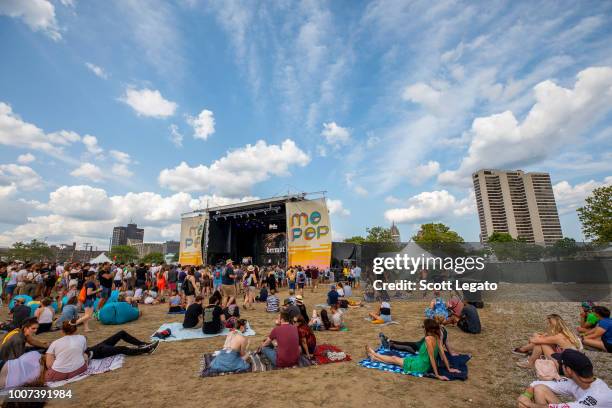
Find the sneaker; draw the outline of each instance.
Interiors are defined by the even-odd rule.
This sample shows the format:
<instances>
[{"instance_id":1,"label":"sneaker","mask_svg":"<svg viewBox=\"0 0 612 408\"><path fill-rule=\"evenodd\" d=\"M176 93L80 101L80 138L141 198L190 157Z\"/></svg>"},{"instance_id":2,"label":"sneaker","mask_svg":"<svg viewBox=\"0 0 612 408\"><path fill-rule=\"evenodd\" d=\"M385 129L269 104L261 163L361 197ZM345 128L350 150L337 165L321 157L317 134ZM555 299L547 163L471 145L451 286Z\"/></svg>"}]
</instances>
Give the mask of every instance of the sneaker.
<instances>
[{"instance_id":1,"label":"sneaker","mask_svg":"<svg viewBox=\"0 0 612 408\"><path fill-rule=\"evenodd\" d=\"M381 345L386 349L390 349L388 338L384 335L385 334L381 332L380 331L379 336L381 343Z\"/></svg>"},{"instance_id":2,"label":"sneaker","mask_svg":"<svg viewBox=\"0 0 612 408\"><path fill-rule=\"evenodd\" d=\"M148 354L153 354L159 345L159 342L157 341L153 343L148 347Z\"/></svg>"}]
</instances>

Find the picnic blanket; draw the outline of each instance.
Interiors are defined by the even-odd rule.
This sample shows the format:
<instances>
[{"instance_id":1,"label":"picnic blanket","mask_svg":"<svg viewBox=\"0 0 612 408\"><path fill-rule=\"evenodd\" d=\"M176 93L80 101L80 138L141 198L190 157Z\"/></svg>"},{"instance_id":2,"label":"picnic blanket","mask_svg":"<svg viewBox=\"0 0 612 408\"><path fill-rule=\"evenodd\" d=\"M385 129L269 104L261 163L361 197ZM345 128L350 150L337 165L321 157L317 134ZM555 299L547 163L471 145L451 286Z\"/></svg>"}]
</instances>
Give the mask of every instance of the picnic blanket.
<instances>
[{"instance_id":1,"label":"picnic blanket","mask_svg":"<svg viewBox=\"0 0 612 408\"><path fill-rule=\"evenodd\" d=\"M212 377L226 375L250 373L256 373L277 370L300 368L344 361L350 361L351 359L349 355L342 352L342 350L332 345L325 344L317 346L315 351L314 360L310 360L301 354L298 365L286 368L275 368L267 357L262 353L250 352L248 361L251 365L250 369L246 371L241 371L220 373L210 370L210 366L212 361L215 357L214 353L205 353L202 357L200 375L202 377ZM328 356L333 357L333 354L329 355L328 352L337 353L342 353L342 355L336 354L337 357L344 355L344 359L339 359L331 360Z\"/></svg>"},{"instance_id":2,"label":"picnic blanket","mask_svg":"<svg viewBox=\"0 0 612 408\"><path fill-rule=\"evenodd\" d=\"M82 380L92 375L96 375L121 368L123 365L125 356L121 354L101 359L94 359L89 362L88 369L83 373L77 376L67 380L47 383L46 385L51 388L55 388L63 386L70 383Z\"/></svg>"},{"instance_id":3,"label":"picnic blanket","mask_svg":"<svg viewBox=\"0 0 612 408\"><path fill-rule=\"evenodd\" d=\"M452 368L457 368L461 373L452 373L447 371L443 364L438 360L438 370L440 375L445 376L451 380L466 380L468 373L467 362L472 357L468 355L451 356L448 352L446 355ZM366 368L378 369L378 370L402 374L420 377L424 377L435 378L433 372L424 373L411 372L405 373L401 367L392 364L388 364L371 360L368 358L360 361L358 364ZM386 349L381 346L376 351L377 353L385 355L392 355L404 358L415 354L402 351L392 350Z\"/></svg>"},{"instance_id":4,"label":"picnic blanket","mask_svg":"<svg viewBox=\"0 0 612 408\"><path fill-rule=\"evenodd\" d=\"M181 322L174 322L172 323L168 323L162 324L158 330L151 336L152 339L162 341L176 341L207 338L219 336L226 336L230 333L230 329L225 328L220 332L216 334L204 334L201 328L184 329ZM164 339L160 339L152 336L156 333L170 328L171 336ZM243 335L246 336L252 336L257 333L249 327L251 326L247 324L247 329Z\"/></svg>"}]
</instances>

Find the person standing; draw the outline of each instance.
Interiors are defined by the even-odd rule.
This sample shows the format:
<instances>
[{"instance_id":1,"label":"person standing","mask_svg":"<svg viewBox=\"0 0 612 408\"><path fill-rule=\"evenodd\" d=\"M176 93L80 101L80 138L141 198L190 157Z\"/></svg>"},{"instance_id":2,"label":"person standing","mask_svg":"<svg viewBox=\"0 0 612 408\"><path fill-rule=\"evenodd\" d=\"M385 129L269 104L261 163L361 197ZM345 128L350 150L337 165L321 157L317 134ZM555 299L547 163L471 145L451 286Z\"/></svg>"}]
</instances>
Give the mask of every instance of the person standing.
<instances>
[{"instance_id":1,"label":"person standing","mask_svg":"<svg viewBox=\"0 0 612 408\"><path fill-rule=\"evenodd\" d=\"M223 307L224 307L230 304L232 300L235 300L236 294L235 281L236 275L234 271L233 265L233 261L231 259L227 259L225 269L222 276L222 292L223 298L222 303Z\"/></svg>"},{"instance_id":2,"label":"person standing","mask_svg":"<svg viewBox=\"0 0 612 408\"><path fill-rule=\"evenodd\" d=\"M83 322L85 332L93 332L89 327L89 321L93 315L94 311L94 303L96 299L98 293L102 291L102 289L98 288L95 281L96 271L89 271L87 275L87 279L84 287L85 289L85 300L84 304L85 316L87 317Z\"/></svg>"},{"instance_id":3,"label":"person standing","mask_svg":"<svg viewBox=\"0 0 612 408\"><path fill-rule=\"evenodd\" d=\"M113 282L114 278L110 268L110 263L104 263L101 267L98 277L100 284L101 299L98 306L98 310L101 310L107 301L110 296L112 292Z\"/></svg>"}]
</instances>

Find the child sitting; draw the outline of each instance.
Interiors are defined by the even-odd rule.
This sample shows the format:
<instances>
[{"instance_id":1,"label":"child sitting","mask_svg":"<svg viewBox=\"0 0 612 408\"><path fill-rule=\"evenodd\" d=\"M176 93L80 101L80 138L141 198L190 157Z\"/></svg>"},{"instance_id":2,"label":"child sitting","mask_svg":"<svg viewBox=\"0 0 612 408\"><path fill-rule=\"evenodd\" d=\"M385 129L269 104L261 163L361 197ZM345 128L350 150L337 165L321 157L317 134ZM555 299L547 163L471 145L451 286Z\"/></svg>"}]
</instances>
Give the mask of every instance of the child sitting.
<instances>
[{"instance_id":1,"label":"child sitting","mask_svg":"<svg viewBox=\"0 0 612 408\"><path fill-rule=\"evenodd\" d=\"M185 311L185 310L182 306L182 301L181 297L176 289L174 289L169 300L169 312L167 313L181 313Z\"/></svg>"},{"instance_id":2,"label":"child sitting","mask_svg":"<svg viewBox=\"0 0 612 408\"><path fill-rule=\"evenodd\" d=\"M276 296L276 292L275 289L271 289L270 292L270 296L267 297L266 304L266 312L277 313L279 312L279 308L280 302L279 298Z\"/></svg>"}]
</instances>

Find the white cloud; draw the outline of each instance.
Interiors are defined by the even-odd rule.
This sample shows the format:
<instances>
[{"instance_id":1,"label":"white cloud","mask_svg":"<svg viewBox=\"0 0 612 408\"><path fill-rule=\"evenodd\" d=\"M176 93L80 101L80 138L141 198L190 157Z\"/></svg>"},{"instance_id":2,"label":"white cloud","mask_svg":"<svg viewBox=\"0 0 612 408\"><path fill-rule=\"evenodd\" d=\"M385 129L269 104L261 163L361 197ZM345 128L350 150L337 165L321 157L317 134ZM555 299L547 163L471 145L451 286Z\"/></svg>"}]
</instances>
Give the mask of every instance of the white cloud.
<instances>
[{"instance_id":1,"label":"white cloud","mask_svg":"<svg viewBox=\"0 0 612 408\"><path fill-rule=\"evenodd\" d=\"M354 192L358 195L364 197L368 195L369 194L367 190L363 187L359 185L356 185L353 189Z\"/></svg>"},{"instance_id":2,"label":"white cloud","mask_svg":"<svg viewBox=\"0 0 612 408\"><path fill-rule=\"evenodd\" d=\"M577 76L577 80L573 89L564 88L548 80L540 83L534 88L536 102L521 124L512 112L508 111L486 117L481 117L474 120L471 128L472 138L470 146L458 169L441 173L437 179L442 183L469 184L469 177L472 172L480 168L513 168L536 163L557 152L558 148L577 140L579 136L592 127L602 117L612 109L612 67L591 67L580 72Z\"/></svg>"},{"instance_id":3,"label":"white cloud","mask_svg":"<svg viewBox=\"0 0 612 408\"><path fill-rule=\"evenodd\" d=\"M408 183L412 185L419 185L423 183L440 172L440 164L436 161L430 161L425 164L417 166L412 170L408 176Z\"/></svg>"},{"instance_id":4,"label":"white cloud","mask_svg":"<svg viewBox=\"0 0 612 408\"><path fill-rule=\"evenodd\" d=\"M187 163L183 162L173 169L165 169L160 172L159 179L160 185L175 191L203 191L214 190L219 192L223 195L238 196L248 194L253 185L264 181L273 176L288 176L290 166L306 166L310 161L310 157L297 146L294 141L287 139L280 145L268 145L265 141L261 140L254 145L249 144L242 148L228 152L225 156L215 161L209 166L201 165L191 168ZM266 165L262 167L261 162L262 157L266 158Z\"/></svg>"},{"instance_id":5,"label":"white cloud","mask_svg":"<svg viewBox=\"0 0 612 408\"><path fill-rule=\"evenodd\" d=\"M100 67L92 63L86 61L85 65L90 71L100 78L104 79L108 79L108 75L103 68Z\"/></svg>"},{"instance_id":6,"label":"white cloud","mask_svg":"<svg viewBox=\"0 0 612 408\"><path fill-rule=\"evenodd\" d=\"M337 231L335 231L332 227L332 240L336 242L344 241L345 238L346 240L346 235Z\"/></svg>"},{"instance_id":7,"label":"white cloud","mask_svg":"<svg viewBox=\"0 0 612 408\"><path fill-rule=\"evenodd\" d=\"M29 153L27 153L25 154L19 155L17 159L17 162L21 164L28 164L35 161L37 159L36 158L33 154Z\"/></svg>"},{"instance_id":8,"label":"white cloud","mask_svg":"<svg viewBox=\"0 0 612 408\"><path fill-rule=\"evenodd\" d=\"M384 198L385 203L392 205L397 205L401 203L401 200L394 196L390 195Z\"/></svg>"},{"instance_id":9,"label":"white cloud","mask_svg":"<svg viewBox=\"0 0 612 408\"><path fill-rule=\"evenodd\" d=\"M23 190L34 190L39 188L44 184L42 179L31 167L15 164L2 164L0 167L0 186L13 186Z\"/></svg>"},{"instance_id":10,"label":"white cloud","mask_svg":"<svg viewBox=\"0 0 612 408\"><path fill-rule=\"evenodd\" d=\"M178 105L174 102L164 99L159 91L145 88L139 90L129 87L126 90L125 95L119 99L134 109L138 115L159 118L165 118L174 115Z\"/></svg>"},{"instance_id":11,"label":"white cloud","mask_svg":"<svg viewBox=\"0 0 612 408\"><path fill-rule=\"evenodd\" d=\"M350 210L344 208L343 205L342 201L337 199L329 199L328 197L327 202L327 207L329 211L330 215L337 215L343 217L349 216L350 214Z\"/></svg>"},{"instance_id":12,"label":"white cloud","mask_svg":"<svg viewBox=\"0 0 612 408\"><path fill-rule=\"evenodd\" d=\"M52 3L47 0L4 0L0 2L0 15L6 15L13 18L19 18L30 27L33 31L41 31L55 41L59 41L62 37L60 33L55 15L55 9Z\"/></svg>"},{"instance_id":13,"label":"white cloud","mask_svg":"<svg viewBox=\"0 0 612 408\"><path fill-rule=\"evenodd\" d=\"M17 188L16 183L12 182L10 184L6 185L0 185L0 199L4 199L15 194L17 192Z\"/></svg>"},{"instance_id":14,"label":"white cloud","mask_svg":"<svg viewBox=\"0 0 612 408\"><path fill-rule=\"evenodd\" d=\"M209 110L204 109L195 117L187 116L187 121L189 125L193 127L194 131L194 138L198 139L207 140L207 138L215 132L215 122L213 112Z\"/></svg>"},{"instance_id":15,"label":"white cloud","mask_svg":"<svg viewBox=\"0 0 612 408\"><path fill-rule=\"evenodd\" d=\"M366 147L368 148L372 148L377 145L381 142L381 139L379 137L375 136L369 136L366 142Z\"/></svg>"},{"instance_id":16,"label":"white cloud","mask_svg":"<svg viewBox=\"0 0 612 408\"><path fill-rule=\"evenodd\" d=\"M133 172L129 170L127 165L123 163L114 163L111 169L112 173L113 174L119 177L126 178L130 178L133 174Z\"/></svg>"},{"instance_id":17,"label":"white cloud","mask_svg":"<svg viewBox=\"0 0 612 408\"><path fill-rule=\"evenodd\" d=\"M133 220L141 227L145 227L145 238L147 242L156 242L179 238L181 213L205 207L207 203L211 206L223 205L241 201L257 199L256 197L229 198L216 195L205 195L194 199L190 194L181 192L165 197L152 192L129 193L110 197L104 189L83 185L74 186L63 186L50 193L48 203L35 205L40 211L46 211L44 215L26 217L26 213L14 214L7 214L4 206L0 207L0 222L22 223L13 229L0 234L0 245L9 245L18 240L29 240L33 237L48 237L48 242L91 242L102 247L106 247L114 226L121 225ZM14 194L15 188L0 188L0 194ZM19 207L10 210L25 209L26 205L33 206L37 203L20 202Z\"/></svg>"},{"instance_id":18,"label":"white cloud","mask_svg":"<svg viewBox=\"0 0 612 408\"><path fill-rule=\"evenodd\" d=\"M608 185L612 185L612 176L608 176L602 181L591 180L572 186L568 181L562 181L554 185L553 189L558 208L560 214L564 214L572 212L584 205L585 198L589 196L595 188L596 188Z\"/></svg>"},{"instance_id":19,"label":"white cloud","mask_svg":"<svg viewBox=\"0 0 612 408\"><path fill-rule=\"evenodd\" d=\"M402 208L396 208L385 211L385 217L389 222L404 223L409 223L433 221L443 218L447 218L452 215L457 216L461 216L475 211L475 204L472 193L471 195L461 200L457 200L452 194L445 190L424 192L414 196L407 200L407 206Z\"/></svg>"},{"instance_id":20,"label":"white cloud","mask_svg":"<svg viewBox=\"0 0 612 408\"><path fill-rule=\"evenodd\" d=\"M109 152L113 159L120 163L125 164L129 164L131 161L130 155L128 153L116 150L112 150Z\"/></svg>"},{"instance_id":21,"label":"white cloud","mask_svg":"<svg viewBox=\"0 0 612 408\"><path fill-rule=\"evenodd\" d=\"M106 176L101 169L97 166L93 164L89 163L84 163L76 169L69 174L76 177L88 179L95 182L99 182L103 181Z\"/></svg>"},{"instance_id":22,"label":"white cloud","mask_svg":"<svg viewBox=\"0 0 612 408\"><path fill-rule=\"evenodd\" d=\"M328 123L323 123L324 128L320 134L325 138L327 143L332 146L337 147L347 144L350 140L350 133L348 129L340 126L333 122Z\"/></svg>"},{"instance_id":23,"label":"white cloud","mask_svg":"<svg viewBox=\"0 0 612 408\"><path fill-rule=\"evenodd\" d=\"M62 158L63 147L67 146L79 140L80 136L74 132L67 131L63 130L46 134L45 135L44 131L33 124L23 121L20 117L13 112L11 106L0 101L0 144L16 147L39 150Z\"/></svg>"},{"instance_id":24,"label":"white cloud","mask_svg":"<svg viewBox=\"0 0 612 408\"><path fill-rule=\"evenodd\" d=\"M318 157L326 157L327 155L327 151L325 147L326 146L321 145L317 145L316 149Z\"/></svg>"},{"instance_id":25,"label":"white cloud","mask_svg":"<svg viewBox=\"0 0 612 408\"><path fill-rule=\"evenodd\" d=\"M169 127L170 133L171 131L170 139L175 146L178 147L182 147L183 137L183 136L179 131L178 126L172 123Z\"/></svg>"},{"instance_id":26,"label":"white cloud","mask_svg":"<svg viewBox=\"0 0 612 408\"><path fill-rule=\"evenodd\" d=\"M90 135L86 135L82 137L82 142L85 146L88 152L92 154L97 155L103 152L103 149L98 145L98 141L96 137Z\"/></svg>"},{"instance_id":27,"label":"white cloud","mask_svg":"<svg viewBox=\"0 0 612 408\"><path fill-rule=\"evenodd\" d=\"M426 107L433 108L437 108L440 102L442 93L439 91L431 87L430 85L420 82L406 87L402 94L402 99L415 103L420 104Z\"/></svg>"}]
</instances>

